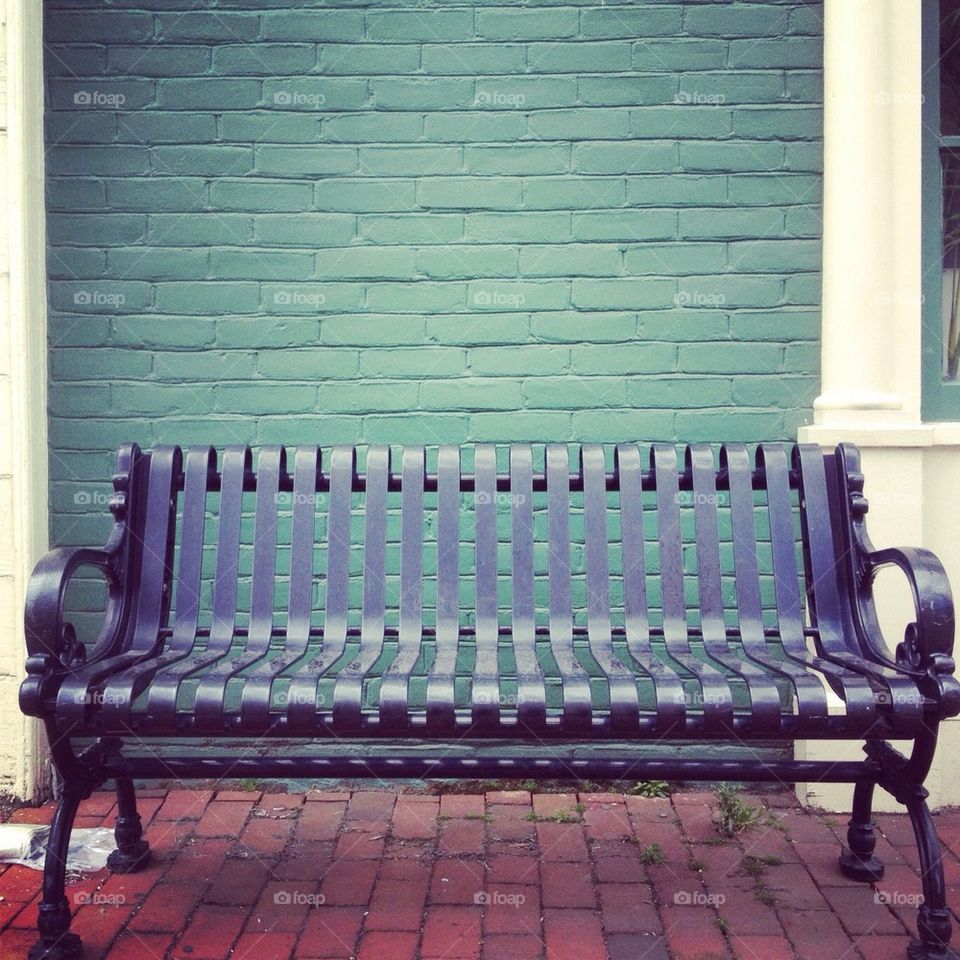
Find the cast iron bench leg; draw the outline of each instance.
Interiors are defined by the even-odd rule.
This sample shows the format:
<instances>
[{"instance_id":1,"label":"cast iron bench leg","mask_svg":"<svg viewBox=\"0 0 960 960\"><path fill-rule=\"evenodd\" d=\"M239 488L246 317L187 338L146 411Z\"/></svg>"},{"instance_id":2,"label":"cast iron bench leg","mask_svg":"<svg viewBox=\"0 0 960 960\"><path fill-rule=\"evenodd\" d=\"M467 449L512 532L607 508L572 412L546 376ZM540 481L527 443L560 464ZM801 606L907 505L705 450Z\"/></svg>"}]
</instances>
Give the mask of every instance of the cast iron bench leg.
<instances>
[{"instance_id":1,"label":"cast iron bench leg","mask_svg":"<svg viewBox=\"0 0 960 960\"><path fill-rule=\"evenodd\" d=\"M133 782L128 779L116 779L116 790L118 801L118 813L115 824L115 836L117 847L110 855L107 862L108 869L116 873L131 873L140 871L148 865L151 857L148 843L142 837L142 823L136 808L136 800Z\"/></svg>"},{"instance_id":2,"label":"cast iron bench leg","mask_svg":"<svg viewBox=\"0 0 960 960\"><path fill-rule=\"evenodd\" d=\"M70 906L65 895L65 876L70 834L79 804L89 792L89 786L82 782L64 782L62 794L52 821L44 863L41 899L37 924L40 940L29 950L29 960L79 960L82 950L81 941L78 935L68 932L72 917Z\"/></svg>"},{"instance_id":3,"label":"cast iron bench leg","mask_svg":"<svg viewBox=\"0 0 960 960\"><path fill-rule=\"evenodd\" d=\"M919 941L912 941L908 949L908 960L957 960L957 953L950 949L951 927L950 913L946 903L944 871L940 844L926 800L927 792L922 787L904 801L911 820L918 845L924 902L919 908L918 923Z\"/></svg>"},{"instance_id":4,"label":"cast iron bench leg","mask_svg":"<svg viewBox=\"0 0 960 960\"><path fill-rule=\"evenodd\" d=\"M853 880L863 882L876 882L884 877L884 864L874 853L876 843L875 830L871 818L872 801L875 784L869 780L855 783L851 818L848 825L847 844L839 858L839 865L844 875Z\"/></svg>"}]
</instances>

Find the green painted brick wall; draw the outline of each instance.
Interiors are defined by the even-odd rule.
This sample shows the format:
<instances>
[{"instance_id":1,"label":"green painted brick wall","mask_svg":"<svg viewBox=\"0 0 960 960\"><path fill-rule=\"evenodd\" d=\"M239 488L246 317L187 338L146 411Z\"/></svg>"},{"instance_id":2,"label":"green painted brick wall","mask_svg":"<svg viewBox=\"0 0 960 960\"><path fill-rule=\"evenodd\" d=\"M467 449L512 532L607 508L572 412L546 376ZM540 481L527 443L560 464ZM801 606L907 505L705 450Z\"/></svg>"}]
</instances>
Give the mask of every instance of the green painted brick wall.
<instances>
[{"instance_id":1,"label":"green painted brick wall","mask_svg":"<svg viewBox=\"0 0 960 960\"><path fill-rule=\"evenodd\" d=\"M46 17L51 461L54 541L100 542L108 521L97 491L106 495L113 448L121 442L308 442L789 438L808 416L817 387L822 100L822 7L810 2L568 2L411 4L393 0L324 4L278 0L51 0Z\"/></svg>"}]
</instances>

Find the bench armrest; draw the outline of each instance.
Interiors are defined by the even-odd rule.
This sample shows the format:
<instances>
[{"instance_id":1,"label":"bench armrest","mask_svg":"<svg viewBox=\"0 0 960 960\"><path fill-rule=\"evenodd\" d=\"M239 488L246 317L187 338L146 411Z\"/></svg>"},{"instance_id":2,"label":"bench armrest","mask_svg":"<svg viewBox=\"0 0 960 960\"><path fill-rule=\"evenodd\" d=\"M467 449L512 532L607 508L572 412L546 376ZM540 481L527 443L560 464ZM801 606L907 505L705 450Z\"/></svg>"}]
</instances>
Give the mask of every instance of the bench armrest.
<instances>
[{"instance_id":1,"label":"bench armrest","mask_svg":"<svg viewBox=\"0 0 960 960\"><path fill-rule=\"evenodd\" d=\"M101 570L106 576L112 599L116 583L116 574L113 555L104 550L81 547L61 547L49 551L37 563L28 582L25 603L25 636L28 656L50 656L67 665L80 654L71 626L63 622L63 605L67 587L77 569L82 566L93 566Z\"/></svg>"},{"instance_id":2,"label":"bench armrest","mask_svg":"<svg viewBox=\"0 0 960 960\"><path fill-rule=\"evenodd\" d=\"M960 714L960 684L953 676L955 667L953 656L955 617L951 588L945 571L940 561L931 551L920 548L888 548L871 552L866 556L871 580L879 568L891 564L899 568L906 576L913 596L916 619L906 627L903 641L897 645L896 658L898 664L926 675L930 694L938 697L944 717Z\"/></svg>"}]
</instances>

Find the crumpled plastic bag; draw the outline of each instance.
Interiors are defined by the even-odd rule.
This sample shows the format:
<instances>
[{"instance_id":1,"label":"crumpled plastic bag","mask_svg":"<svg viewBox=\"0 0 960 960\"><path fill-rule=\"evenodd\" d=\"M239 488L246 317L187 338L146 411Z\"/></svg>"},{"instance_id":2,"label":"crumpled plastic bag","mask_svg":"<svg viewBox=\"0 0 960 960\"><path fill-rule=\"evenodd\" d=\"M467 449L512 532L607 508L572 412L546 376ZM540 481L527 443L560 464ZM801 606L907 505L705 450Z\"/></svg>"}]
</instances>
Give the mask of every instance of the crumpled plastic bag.
<instances>
[{"instance_id":1,"label":"crumpled plastic bag","mask_svg":"<svg viewBox=\"0 0 960 960\"><path fill-rule=\"evenodd\" d=\"M0 862L18 864L35 869L42 870L50 830L49 826L44 825L0 823ZM104 868L108 857L116 847L113 829L105 827L72 829L66 867L68 872L93 872Z\"/></svg>"}]
</instances>

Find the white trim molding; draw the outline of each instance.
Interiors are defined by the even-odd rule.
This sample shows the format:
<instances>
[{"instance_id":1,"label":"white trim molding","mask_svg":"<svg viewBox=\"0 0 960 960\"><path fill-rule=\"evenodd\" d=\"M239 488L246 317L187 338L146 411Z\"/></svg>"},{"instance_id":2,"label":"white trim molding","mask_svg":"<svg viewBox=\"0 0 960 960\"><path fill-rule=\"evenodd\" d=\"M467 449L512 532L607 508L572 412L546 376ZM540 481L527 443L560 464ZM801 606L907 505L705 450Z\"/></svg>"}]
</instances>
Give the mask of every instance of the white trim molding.
<instances>
[{"instance_id":1,"label":"white trim molding","mask_svg":"<svg viewBox=\"0 0 960 960\"><path fill-rule=\"evenodd\" d=\"M46 413L47 349L45 264L42 27L41 5L33 0L4 0L7 97L4 107L0 164L3 168L7 230L0 238L0 286L6 334L0 341L0 391L6 415L0 417L0 498L4 507L0 536L0 586L5 601L0 605L0 726L10 732L0 747L0 790L26 798L39 796L47 787L46 751L40 723L19 713L17 691L25 657L21 623L26 582L35 559L46 549L48 537L47 484L47 422Z\"/></svg>"}]
</instances>

